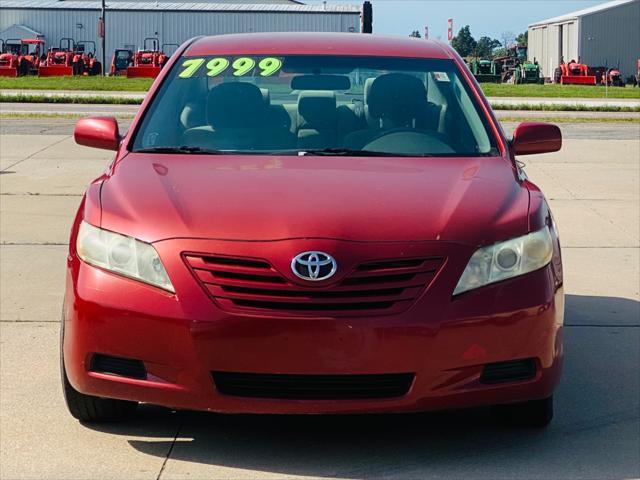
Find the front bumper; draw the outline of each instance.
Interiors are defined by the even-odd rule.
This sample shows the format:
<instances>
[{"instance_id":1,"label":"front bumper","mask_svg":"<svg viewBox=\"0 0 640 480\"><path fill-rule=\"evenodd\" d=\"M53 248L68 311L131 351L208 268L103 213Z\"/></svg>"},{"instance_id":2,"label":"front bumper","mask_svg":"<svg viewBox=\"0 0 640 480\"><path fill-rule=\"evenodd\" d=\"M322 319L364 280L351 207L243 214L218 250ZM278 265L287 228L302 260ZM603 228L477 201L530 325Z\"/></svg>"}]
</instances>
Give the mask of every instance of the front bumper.
<instances>
[{"instance_id":1,"label":"front bumper","mask_svg":"<svg viewBox=\"0 0 640 480\"><path fill-rule=\"evenodd\" d=\"M126 278L119 277L82 263L71 250L68 260L64 345L65 368L71 384L82 393L162 405L176 408L235 413L345 413L421 411L508 403L548 397L559 382L562 360L563 291L553 263L536 272L450 298L452 290L472 250L454 256L453 251L464 247L449 245L443 251L449 260L434 282L408 310L399 314L362 317L282 317L224 312L211 301L179 258L178 251L220 251L224 242L192 241L189 246L172 240L156 244L177 292L175 296ZM216 390L211 371L310 375L414 373L415 377L407 395L386 399L302 400L252 398L224 395ZM532 357L538 365L534 379L491 385L482 384L479 377L485 364ZM143 360L149 376L142 380L89 371L93 353ZM304 240L293 247L296 252L305 250Z\"/></svg>"}]
</instances>

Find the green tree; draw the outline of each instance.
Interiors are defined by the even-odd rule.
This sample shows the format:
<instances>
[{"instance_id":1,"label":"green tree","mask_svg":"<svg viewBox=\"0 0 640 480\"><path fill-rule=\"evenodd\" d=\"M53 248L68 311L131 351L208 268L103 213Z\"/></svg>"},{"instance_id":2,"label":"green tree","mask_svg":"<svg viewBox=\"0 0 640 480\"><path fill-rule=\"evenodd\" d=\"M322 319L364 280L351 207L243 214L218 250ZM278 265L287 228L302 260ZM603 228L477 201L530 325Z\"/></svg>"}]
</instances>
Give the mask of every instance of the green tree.
<instances>
[{"instance_id":1,"label":"green tree","mask_svg":"<svg viewBox=\"0 0 640 480\"><path fill-rule=\"evenodd\" d=\"M503 47L501 47L493 51L493 58L498 58L508 56L508 49Z\"/></svg>"},{"instance_id":2,"label":"green tree","mask_svg":"<svg viewBox=\"0 0 640 480\"><path fill-rule=\"evenodd\" d=\"M461 28L457 35L453 38L451 42L451 46L456 50L461 57L466 57L474 55L477 45L476 41L471 34L469 24Z\"/></svg>"},{"instance_id":3,"label":"green tree","mask_svg":"<svg viewBox=\"0 0 640 480\"><path fill-rule=\"evenodd\" d=\"M419 31L418 30L414 30L409 36L413 38L421 38L421 35Z\"/></svg>"},{"instance_id":4,"label":"green tree","mask_svg":"<svg viewBox=\"0 0 640 480\"><path fill-rule=\"evenodd\" d=\"M495 49L501 46L501 42L499 40L495 39L486 36L482 36L477 42L476 51L476 55L480 58L492 58Z\"/></svg>"},{"instance_id":5,"label":"green tree","mask_svg":"<svg viewBox=\"0 0 640 480\"><path fill-rule=\"evenodd\" d=\"M527 46L528 46L528 31L525 31L517 36L515 40L518 45Z\"/></svg>"}]
</instances>

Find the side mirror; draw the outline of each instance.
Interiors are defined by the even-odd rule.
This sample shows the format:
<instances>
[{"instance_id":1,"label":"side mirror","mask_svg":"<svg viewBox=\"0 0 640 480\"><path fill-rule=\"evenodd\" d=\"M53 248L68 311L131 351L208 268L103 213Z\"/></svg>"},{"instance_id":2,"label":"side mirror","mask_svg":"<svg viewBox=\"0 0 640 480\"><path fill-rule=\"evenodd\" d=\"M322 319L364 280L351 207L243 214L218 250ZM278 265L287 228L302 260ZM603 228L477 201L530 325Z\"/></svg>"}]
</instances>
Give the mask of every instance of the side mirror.
<instances>
[{"instance_id":1,"label":"side mirror","mask_svg":"<svg viewBox=\"0 0 640 480\"><path fill-rule=\"evenodd\" d=\"M89 117L80 119L76 124L74 132L74 138L77 144L95 148L117 151L119 147L120 139L118 124L116 119L112 117Z\"/></svg>"},{"instance_id":2,"label":"side mirror","mask_svg":"<svg viewBox=\"0 0 640 480\"><path fill-rule=\"evenodd\" d=\"M515 155L524 155L548 153L559 151L562 146L562 135L560 129L555 125L546 123L532 122L524 122L519 125L514 132L511 146Z\"/></svg>"}]
</instances>

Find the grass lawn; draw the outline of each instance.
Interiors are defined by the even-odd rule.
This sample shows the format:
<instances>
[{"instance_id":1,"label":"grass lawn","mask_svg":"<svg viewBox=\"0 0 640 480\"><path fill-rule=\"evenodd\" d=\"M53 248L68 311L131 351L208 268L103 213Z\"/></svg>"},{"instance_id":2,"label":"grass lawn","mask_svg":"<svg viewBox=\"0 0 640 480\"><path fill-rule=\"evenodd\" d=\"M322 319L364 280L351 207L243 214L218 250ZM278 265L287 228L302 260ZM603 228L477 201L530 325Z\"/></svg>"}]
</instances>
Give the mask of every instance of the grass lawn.
<instances>
[{"instance_id":1,"label":"grass lawn","mask_svg":"<svg viewBox=\"0 0 640 480\"><path fill-rule=\"evenodd\" d=\"M485 83L481 85L485 94L490 97L534 97L557 98L605 98L605 87L597 86L561 85L553 84L541 85L535 84L527 85L499 84ZM608 98L615 99L625 98L636 99L640 99L640 88L635 88L628 86L624 88L616 87L608 88Z\"/></svg>"},{"instance_id":2,"label":"grass lawn","mask_svg":"<svg viewBox=\"0 0 640 480\"><path fill-rule=\"evenodd\" d=\"M0 89L26 89L49 90L85 90L108 91L127 91L146 92L151 86L153 79L147 78L140 78L128 79L122 76L114 77L103 77L99 76L89 77L82 76L68 77L46 77L28 76L15 78L5 77L0 77Z\"/></svg>"},{"instance_id":3,"label":"grass lawn","mask_svg":"<svg viewBox=\"0 0 640 480\"><path fill-rule=\"evenodd\" d=\"M38 93L34 94L26 93L22 93L12 94L0 94L0 102L17 103L36 103L59 104L103 104L126 105L138 105L142 103L142 99L137 98L112 96L100 96L96 95L82 96L67 95L63 96L49 96Z\"/></svg>"}]
</instances>

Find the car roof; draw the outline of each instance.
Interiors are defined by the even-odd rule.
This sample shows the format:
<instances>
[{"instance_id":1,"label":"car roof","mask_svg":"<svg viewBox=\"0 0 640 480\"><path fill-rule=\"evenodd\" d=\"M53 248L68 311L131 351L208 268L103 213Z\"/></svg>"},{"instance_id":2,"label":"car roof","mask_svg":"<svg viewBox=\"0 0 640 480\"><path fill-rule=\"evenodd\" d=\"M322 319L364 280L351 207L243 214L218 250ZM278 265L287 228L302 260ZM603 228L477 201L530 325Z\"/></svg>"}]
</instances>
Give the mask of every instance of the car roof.
<instances>
[{"instance_id":1,"label":"car roof","mask_svg":"<svg viewBox=\"0 0 640 480\"><path fill-rule=\"evenodd\" d=\"M452 58L449 47L440 42L421 39L353 33L297 33L254 33L199 37L185 51L185 56L201 56L247 54L264 55L302 55L378 56L444 59Z\"/></svg>"}]
</instances>

